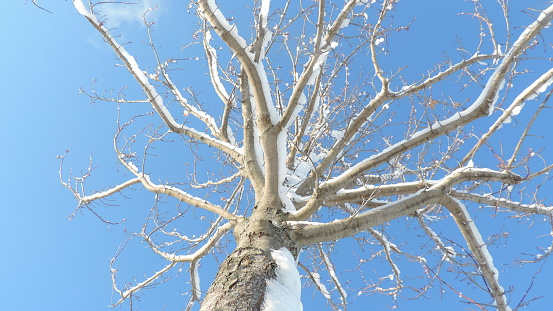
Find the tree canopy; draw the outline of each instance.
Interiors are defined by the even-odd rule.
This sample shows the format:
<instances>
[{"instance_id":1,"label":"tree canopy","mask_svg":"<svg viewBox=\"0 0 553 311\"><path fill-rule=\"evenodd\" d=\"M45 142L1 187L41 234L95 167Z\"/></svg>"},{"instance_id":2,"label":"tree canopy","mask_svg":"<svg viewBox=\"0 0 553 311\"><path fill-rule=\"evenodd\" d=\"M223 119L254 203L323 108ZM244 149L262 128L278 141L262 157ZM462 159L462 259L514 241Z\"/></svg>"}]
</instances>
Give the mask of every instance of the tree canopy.
<instances>
[{"instance_id":1,"label":"tree canopy","mask_svg":"<svg viewBox=\"0 0 553 311\"><path fill-rule=\"evenodd\" d=\"M117 273L126 247L115 255L112 265L115 305L131 303L151 287L188 270L188 307L212 305L218 287L230 290L221 275L232 267L231 261L244 249L257 249L274 264L263 277L262 310L272 310L290 296L289 304L299 300L292 260L297 261L302 286L313 288L332 310L347 309L349 304L374 293L390 297L382 305L398 307L401 299L423 299L452 293L471 308L507 310L522 308L535 299L525 294L532 284L503 284L501 263L515 266L543 262L551 252L552 206L541 191L553 166L547 149L549 109L552 82L550 21L553 17L553 6L528 8L528 4L503 1L459 1L446 5L437 0L415 4L395 0L305 1L255 1L241 4L211 0L192 1L186 6L161 1L158 11L178 9L180 18L195 23L191 31L175 20L167 20L154 8L141 11L143 26L132 31L109 16L127 4L72 0L77 11L99 33L118 58L114 62L134 77L109 91L82 88L82 92L94 102L104 101L117 106L119 115L113 145L121 173L106 189L89 191L86 187L95 168L94 161L81 177L66 171L62 155L61 181L78 200L78 210L88 210L107 223L115 222L104 217L102 210L136 195L154 198L141 203L131 217L143 220L129 225L130 245L141 240L164 262L151 273L121 280ZM549 235L549 241L531 242L533 249L509 245L507 236ZM210 289L200 279L205 266L220 270ZM278 292L270 280L277 280L286 291ZM303 288L303 298L312 292Z\"/></svg>"}]
</instances>

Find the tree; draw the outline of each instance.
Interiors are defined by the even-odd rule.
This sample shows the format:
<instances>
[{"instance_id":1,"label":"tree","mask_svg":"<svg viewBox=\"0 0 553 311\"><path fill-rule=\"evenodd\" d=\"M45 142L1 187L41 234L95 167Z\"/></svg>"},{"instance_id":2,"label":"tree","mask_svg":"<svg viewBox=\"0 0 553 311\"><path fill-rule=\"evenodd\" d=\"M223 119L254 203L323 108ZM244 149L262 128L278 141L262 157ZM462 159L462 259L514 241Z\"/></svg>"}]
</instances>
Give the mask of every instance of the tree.
<instances>
[{"instance_id":1,"label":"tree","mask_svg":"<svg viewBox=\"0 0 553 311\"><path fill-rule=\"evenodd\" d=\"M83 90L94 101L116 102L122 112L127 105L149 105L153 108L118 123L113 148L129 179L101 191L86 194L84 186L93 166L81 177L60 180L76 196L80 207L100 216L93 205L138 187L154 194L156 201L139 232L135 233L168 264L152 275L120 288L113 268L114 289L119 295L115 306L131 299L184 263L189 263L191 294L189 307L201 300L201 310L301 310L299 266L310 284L320 291L333 309L347 309L348 291L337 275L333 253L344 239L360 251L374 243L381 248L368 255L359 253L354 272L364 283L355 293L381 292L393 298L423 296L435 286L447 286L476 309L523 307L530 301L510 302L488 248L494 240L482 238L482 228L472 219L485 211L487 228L531 217L541 228L552 223L552 208L537 194L552 167L540 153L544 142L535 137L534 128L538 116L546 112L553 76L548 57L551 45L545 32L553 16L553 5L542 11L528 11L532 19L527 25L511 25L509 4L505 1L489 4L475 0L465 18L476 28L469 43L460 40L450 54L425 70L402 63L393 50L417 54L394 36L408 36L416 21L398 22L393 14L402 7L397 0L312 1L306 2L262 0L232 8L229 4L206 0L192 1L187 9L198 19L198 31L178 58L163 57L162 49L155 42L155 23L144 13L145 28L152 59L139 62L129 51L135 47L114 34L102 2L87 6L80 0L73 0L76 10L98 31L139 85L143 98L129 100L123 91L114 96ZM185 163L189 171L184 178L161 176L154 163L180 157L164 146L181 141L188 145L196 161ZM217 275L205 295L200 291L198 265L209 254L224 254L228 248L231 252L219 266ZM213 88L206 95L192 87L201 76L187 72L201 56L206 60L206 72ZM467 283L484 291L488 298L471 298L457 289ZM398 244L404 231L419 238L422 247ZM442 234L434 229L453 220L460 234ZM553 249L549 247L519 262L542 262ZM378 259L389 266L373 267L376 278L362 276L365 267ZM401 275L402 265L416 266L413 278ZM461 280L451 285L443 269ZM506 236L510 231L497 231L495 237ZM244 8L254 15L247 20ZM220 245L227 237L231 246Z\"/></svg>"}]
</instances>

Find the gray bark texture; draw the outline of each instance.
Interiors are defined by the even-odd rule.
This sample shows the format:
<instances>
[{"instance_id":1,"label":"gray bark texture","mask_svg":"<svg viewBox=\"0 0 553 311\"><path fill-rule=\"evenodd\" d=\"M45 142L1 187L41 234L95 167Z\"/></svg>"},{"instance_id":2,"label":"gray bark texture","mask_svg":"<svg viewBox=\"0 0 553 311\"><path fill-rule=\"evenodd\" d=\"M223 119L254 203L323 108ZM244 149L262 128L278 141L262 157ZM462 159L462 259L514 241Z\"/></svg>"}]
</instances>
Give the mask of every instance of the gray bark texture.
<instances>
[{"instance_id":1,"label":"gray bark texture","mask_svg":"<svg viewBox=\"0 0 553 311\"><path fill-rule=\"evenodd\" d=\"M276 277L277 264L271 256L271 251L285 247L297 258L298 249L287 233L287 229L276 226L269 220L254 220L244 219L235 227L235 236L238 246L226 259L221 265L215 279L202 302L201 311L232 311L236 310L253 311L261 310L263 305L267 280Z\"/></svg>"},{"instance_id":2,"label":"gray bark texture","mask_svg":"<svg viewBox=\"0 0 553 311\"><path fill-rule=\"evenodd\" d=\"M271 257L270 251L252 247L238 248L221 264L219 271L202 304L201 310L246 310L251 311L260 310L263 304L266 285L266 280L276 277L275 270L276 264Z\"/></svg>"}]
</instances>

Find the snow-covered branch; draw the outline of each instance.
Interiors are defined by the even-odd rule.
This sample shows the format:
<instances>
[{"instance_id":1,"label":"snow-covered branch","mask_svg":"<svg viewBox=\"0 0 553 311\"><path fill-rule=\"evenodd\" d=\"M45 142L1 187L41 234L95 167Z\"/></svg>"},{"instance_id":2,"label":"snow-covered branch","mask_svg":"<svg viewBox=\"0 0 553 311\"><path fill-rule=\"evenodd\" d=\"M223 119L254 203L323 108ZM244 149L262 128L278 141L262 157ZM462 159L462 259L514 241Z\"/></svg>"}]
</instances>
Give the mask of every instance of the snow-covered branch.
<instances>
[{"instance_id":1,"label":"snow-covered branch","mask_svg":"<svg viewBox=\"0 0 553 311\"><path fill-rule=\"evenodd\" d=\"M191 262L197 260L202 257L210 251L226 233L235 226L229 222L225 224L218 227L215 232L204 245L194 252L194 253L186 255L179 255L177 254L164 252L159 249L152 240L150 236L145 234L141 234L142 236L148 243L154 252L163 258L169 261L180 262Z\"/></svg>"},{"instance_id":2,"label":"snow-covered branch","mask_svg":"<svg viewBox=\"0 0 553 311\"><path fill-rule=\"evenodd\" d=\"M321 255L322 261L324 264L328 272L331 279L339 293L342 301L342 304L345 305L347 304L347 294L339 280L336 274L334 266L326 252L322 249L321 245L319 243L319 250Z\"/></svg>"},{"instance_id":3,"label":"snow-covered branch","mask_svg":"<svg viewBox=\"0 0 553 311\"><path fill-rule=\"evenodd\" d=\"M498 207L503 208L530 215L532 214L545 215L553 215L553 206L546 206L542 204L537 203L531 204L524 204L520 202L513 201L509 199L495 197L490 194L483 195L461 191L452 190L449 194L452 197L461 200L466 200L494 207Z\"/></svg>"},{"instance_id":4,"label":"snow-covered branch","mask_svg":"<svg viewBox=\"0 0 553 311\"><path fill-rule=\"evenodd\" d=\"M504 288L499 283L499 273L493 263L493 259L479 231L474 222L471 218L466 208L461 202L446 196L441 202L451 213L476 260L489 289L491 295L494 299L497 307L499 311L510 311L511 309L507 304Z\"/></svg>"},{"instance_id":5,"label":"snow-covered branch","mask_svg":"<svg viewBox=\"0 0 553 311\"><path fill-rule=\"evenodd\" d=\"M499 172L488 169L482 169L471 167L463 167L452 172L442 179L438 181L431 181L408 183L399 184L396 188L392 185L388 186L366 186L360 189L348 190L341 190L337 195L325 195L325 190L324 184L313 194L305 206L291 217L295 220L303 220L310 216L328 199L332 202L340 203L349 202L347 198L351 198L354 203L365 198L370 198L390 195L394 194L394 190L399 191L395 194L412 193L426 188L441 187L446 191L457 184L468 181L490 181L501 182L507 184L515 184L522 181L522 177L508 172ZM385 192L379 193L380 189Z\"/></svg>"},{"instance_id":6,"label":"snow-covered branch","mask_svg":"<svg viewBox=\"0 0 553 311\"><path fill-rule=\"evenodd\" d=\"M388 290L397 293L402 287L402 281L400 276L401 272L398 266L395 262L394 258L392 258L391 253L393 248L397 249L397 246L389 241L382 233L376 230L372 229L368 229L368 232L382 245L386 259L392 270L392 274L387 277L396 282L396 286Z\"/></svg>"},{"instance_id":7,"label":"snow-covered branch","mask_svg":"<svg viewBox=\"0 0 553 311\"><path fill-rule=\"evenodd\" d=\"M470 123L479 118L487 116L493 112L494 107L504 83L506 76L518 57L526 49L528 45L553 18L553 4L542 13L536 21L527 27L505 56L501 63L488 80L485 87L478 98L466 109L442 121L435 122L427 128L414 133L409 139L402 140L383 150L381 152L363 160L338 176L321 184L321 191L318 193L332 194L366 172L376 167L381 164L431 140L451 132ZM388 95L380 94L373 100L380 105L376 99L383 98Z\"/></svg>"},{"instance_id":8,"label":"snow-covered branch","mask_svg":"<svg viewBox=\"0 0 553 311\"><path fill-rule=\"evenodd\" d=\"M423 181L419 182L410 182L387 185L367 185L357 189L349 189L341 190L337 193L328 197L325 201L325 205L331 205L343 203L350 203L361 204L369 200L381 197L411 194L423 189L428 188L437 182L435 181Z\"/></svg>"},{"instance_id":9,"label":"snow-covered branch","mask_svg":"<svg viewBox=\"0 0 553 311\"><path fill-rule=\"evenodd\" d=\"M332 306L333 310L340 310L336 304L332 301L330 293L324 284L321 282L320 275L318 272L314 272L310 271L307 267L300 262L298 262L298 266L302 268L313 283L317 289L326 299L328 303Z\"/></svg>"},{"instance_id":10,"label":"snow-covered branch","mask_svg":"<svg viewBox=\"0 0 553 311\"><path fill-rule=\"evenodd\" d=\"M141 182L139 176L116 186L110 189L90 195L76 198L79 200L79 204L87 204L93 201L102 199L117 193L133 185Z\"/></svg>"},{"instance_id":11,"label":"snow-covered branch","mask_svg":"<svg viewBox=\"0 0 553 311\"><path fill-rule=\"evenodd\" d=\"M97 20L96 16L87 9L81 0L72 0L78 12L86 18L99 32L121 60L129 71L140 85L147 96L151 105L169 128L174 132L189 136L193 139L200 141L212 147L219 149L233 157L238 162L242 163L242 155L240 149L228 143L221 141L187 126L178 123L173 117L170 112L166 107L163 102L162 96L158 94L155 88L149 81L148 77L140 68L135 58L127 52L125 48L117 42L115 38L111 35L107 28Z\"/></svg>"},{"instance_id":12,"label":"snow-covered branch","mask_svg":"<svg viewBox=\"0 0 553 311\"><path fill-rule=\"evenodd\" d=\"M396 92L390 91L390 97L394 98L394 99L403 97L409 95L414 94L420 91L428 88L433 85L470 66L476 63L491 59L497 59L501 57L500 55L482 55L476 54L468 59L462 61L451 66L445 70L439 72L433 76L429 76L420 82L409 85L404 86L401 90Z\"/></svg>"},{"instance_id":13,"label":"snow-covered branch","mask_svg":"<svg viewBox=\"0 0 553 311\"><path fill-rule=\"evenodd\" d=\"M413 213L418 209L431 204L439 203L443 196L448 193L449 189L455 185L464 182L473 180L496 181L508 184L515 184L521 181L520 177L509 173L499 172L486 169L478 169L470 167L467 167L456 170L444 178L427 189L420 190L397 201L386 204L355 216L320 225L314 225L296 224L297 228L296 234L300 244L307 245L317 242L330 241L354 235L369 228L385 223L393 219ZM302 220L310 216L322 203L316 191L311 200L297 213L291 216L291 219L298 220Z\"/></svg>"},{"instance_id":14,"label":"snow-covered branch","mask_svg":"<svg viewBox=\"0 0 553 311\"><path fill-rule=\"evenodd\" d=\"M214 88L221 101L225 104L229 103L230 97L225 87L222 83L219 73L219 65L216 50L210 45L211 37L211 32L207 27L204 31L204 36L203 43L208 65L210 77Z\"/></svg>"},{"instance_id":15,"label":"snow-covered branch","mask_svg":"<svg viewBox=\"0 0 553 311\"><path fill-rule=\"evenodd\" d=\"M140 177L140 181L145 188L150 191L157 194L165 194L175 198L185 203L190 204L195 206L217 214L229 220L233 221L238 219L239 217L224 209L205 200L191 195L187 193L180 189L171 186L165 185L159 185L155 184L150 180L149 176L135 171L129 166L127 168L135 173L136 176Z\"/></svg>"},{"instance_id":16,"label":"snow-covered branch","mask_svg":"<svg viewBox=\"0 0 553 311\"><path fill-rule=\"evenodd\" d=\"M524 106L524 102L533 99L546 90L553 82L553 68L551 68L539 78L535 80L532 84L525 89L517 96L509 107L505 109L501 115L489 129L487 133L483 134L473 148L469 151L461 162L462 164L467 162L471 158L473 157L476 152L497 130L501 128L504 123L509 123L512 117L518 115Z\"/></svg>"},{"instance_id":17,"label":"snow-covered branch","mask_svg":"<svg viewBox=\"0 0 553 311\"><path fill-rule=\"evenodd\" d=\"M314 81L314 77L318 76L323 69L329 52L332 46L333 41L340 29L346 26L349 22L348 17L356 5L357 0L350 0L344 6L334 22L330 25L326 35L322 36L324 27L324 1L319 1L319 11L316 37L314 41L314 52L297 82L296 82L285 111L277 126L281 130L286 130L290 123L296 116L305 103L305 98L303 93L306 86Z\"/></svg>"},{"instance_id":18,"label":"snow-covered branch","mask_svg":"<svg viewBox=\"0 0 553 311\"><path fill-rule=\"evenodd\" d=\"M176 262L172 262L168 264L163 268L162 269L157 271L151 276L142 282L124 291L122 291L116 290L120 292L121 298L115 303L110 307L112 307L116 306L120 304L135 293L147 286L168 271L172 268L178 263Z\"/></svg>"},{"instance_id":19,"label":"snow-covered branch","mask_svg":"<svg viewBox=\"0 0 553 311\"><path fill-rule=\"evenodd\" d=\"M244 135L244 159L247 164L245 167L248 176L257 194L258 193L262 193L264 186L264 173L262 169L264 163L261 152L261 148L259 145L259 140L257 136L253 116L253 106L251 102L252 97L250 93L250 87L246 75L243 71L240 76L240 89L243 98L242 107L242 117L244 121L244 127L243 131Z\"/></svg>"},{"instance_id":20,"label":"snow-covered branch","mask_svg":"<svg viewBox=\"0 0 553 311\"><path fill-rule=\"evenodd\" d=\"M231 223L227 223L219 227L218 227L213 236L200 248L191 254L185 255L170 254L162 251L154 244L149 235L141 234L142 236L148 243L154 252L170 262L163 269L159 270L142 282L123 291L117 290L120 294L121 298L112 306L118 305L135 293L144 288L173 268L176 264L184 262L190 262L194 295L199 299L199 277L197 273L197 265L200 259L206 255L233 226Z\"/></svg>"},{"instance_id":21,"label":"snow-covered branch","mask_svg":"<svg viewBox=\"0 0 553 311\"><path fill-rule=\"evenodd\" d=\"M430 238L436 245L436 248L440 250L443 254L443 259L448 261L452 261L457 254L451 246L446 246L443 242L439 235L424 221L423 217L417 210L416 214L419 224L423 230Z\"/></svg>"},{"instance_id":22,"label":"snow-covered branch","mask_svg":"<svg viewBox=\"0 0 553 311\"><path fill-rule=\"evenodd\" d=\"M204 123L214 136L220 136L221 129L219 129L215 122L214 118L205 112L199 109L188 103L176 85L175 85L166 71L166 69L162 69L162 74L166 84L169 88L175 97L185 110L185 114L190 114L196 117Z\"/></svg>"},{"instance_id":23,"label":"snow-covered branch","mask_svg":"<svg viewBox=\"0 0 553 311\"><path fill-rule=\"evenodd\" d=\"M272 119L270 110L274 110L269 92L269 88L265 71L261 65L254 62L254 55L248 51L246 42L239 34L236 25L231 25L217 6L214 0L200 0L198 2L201 16L209 22L219 36L236 55L246 72L252 88L258 112L269 124L277 121Z\"/></svg>"}]
</instances>

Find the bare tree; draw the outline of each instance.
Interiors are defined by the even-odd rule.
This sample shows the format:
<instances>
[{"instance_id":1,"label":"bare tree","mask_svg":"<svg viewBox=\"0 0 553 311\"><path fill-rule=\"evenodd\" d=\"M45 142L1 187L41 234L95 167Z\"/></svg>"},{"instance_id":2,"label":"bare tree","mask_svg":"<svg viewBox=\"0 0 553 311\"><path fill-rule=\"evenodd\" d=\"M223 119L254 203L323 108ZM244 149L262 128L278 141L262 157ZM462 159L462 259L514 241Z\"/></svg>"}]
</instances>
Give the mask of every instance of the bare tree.
<instances>
[{"instance_id":1,"label":"bare tree","mask_svg":"<svg viewBox=\"0 0 553 311\"><path fill-rule=\"evenodd\" d=\"M168 263L151 275L120 287L113 266L113 281L117 305L129 300L185 263L189 263L191 298L188 309L198 300L202 310L301 310L299 266L306 282L320 291L333 309L347 309L349 293L382 293L395 298L424 296L433 286L447 286L475 308L509 310L526 306L527 300L509 301L488 247L494 241L482 238L480 223L513 222L529 216L542 225L552 225L552 207L541 201L538 192L553 167L539 154L544 143L534 138L533 126L537 117L546 111L553 75L550 61L551 45L544 33L553 18L553 6L526 12L533 19L526 25L511 25L508 1L484 3L476 0L466 16L476 26L468 48L461 43L432 67L414 74L402 62L387 56L395 49L417 54L393 38L398 34L408 36L412 20L397 20L393 14L402 7L398 0L300 1L255 1L248 3L208 0L192 0L182 18L197 18L199 29L179 57L165 58L155 42L147 11L143 18L152 60L141 63L128 51L135 47L112 33L119 31L109 27L109 16L102 11L105 1L86 5L80 0L72 0L78 12L98 31L141 88L143 98L132 100L121 94L114 96L84 91L93 100L113 101L122 107L143 104L144 114L120 122L113 142L118 161L131 178L105 190L87 194L83 188L93 166L81 177L60 180L78 199L80 209L88 209L100 216L94 204L136 188L152 192L156 201L139 232L134 233ZM196 160L188 164L184 180L169 180L157 171L152 159L178 158L178 152L192 153ZM198 269L200 261L209 254L226 256L228 240L236 246L221 264L207 294L200 291ZM342 238L359 251L346 267L362 281L357 289L341 280L336 260ZM182 72L199 58L205 59L205 73L214 89L201 92L191 87L201 75ZM488 294L487 300L467 296L456 289L468 283ZM435 228L453 220L460 234L443 235ZM546 245L542 252L519 262L538 262L549 256L553 248ZM410 236L419 238L423 247L410 247L401 239L406 227ZM184 141L190 151L162 147ZM401 273L403 265L416 266L413 277ZM457 284L444 280L449 273L458 278ZM483 213L490 218L472 219ZM363 277L373 269L375 277Z\"/></svg>"}]
</instances>

